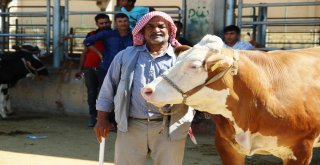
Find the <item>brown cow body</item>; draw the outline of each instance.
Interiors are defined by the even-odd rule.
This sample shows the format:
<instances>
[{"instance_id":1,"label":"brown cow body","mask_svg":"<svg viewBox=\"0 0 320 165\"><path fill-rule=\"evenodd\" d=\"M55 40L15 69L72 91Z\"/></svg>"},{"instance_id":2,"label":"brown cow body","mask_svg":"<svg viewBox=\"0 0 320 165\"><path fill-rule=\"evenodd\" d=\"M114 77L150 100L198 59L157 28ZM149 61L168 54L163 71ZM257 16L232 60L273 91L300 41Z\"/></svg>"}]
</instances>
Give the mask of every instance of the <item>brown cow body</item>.
<instances>
[{"instance_id":1,"label":"brown cow body","mask_svg":"<svg viewBox=\"0 0 320 165\"><path fill-rule=\"evenodd\" d=\"M219 115L214 115L214 121L217 127L216 137L216 145L224 164L237 164L237 162L244 162L244 155L263 154L272 154L283 159L285 164L309 164L312 154L312 147L317 144L320 131L320 69L319 65L320 59L320 47L302 50L262 52L240 51L238 64L239 66L238 75L231 77L231 75L225 75L224 80L213 83L209 87L213 89L225 88L234 89L229 92L235 95L229 95L227 99L227 109L231 111L233 119L227 119ZM244 142L242 146L235 142L235 136ZM235 127L239 127L243 130L247 130L249 132L237 132Z\"/></svg>"},{"instance_id":2,"label":"brown cow body","mask_svg":"<svg viewBox=\"0 0 320 165\"><path fill-rule=\"evenodd\" d=\"M206 82L211 77L226 70L225 64L234 65L229 61L238 55L240 60L234 61L238 64L237 75L232 75L230 70L225 73L223 77L212 83L208 84L186 98L186 104L199 110L214 114L214 121L216 125L215 143L224 165L236 165L245 163L245 155L262 154L272 154L282 159L286 165L306 165L310 163L312 155L312 147L319 146L320 124L320 47L297 50L264 52L254 51L235 51L217 46L216 38L206 36L200 43L193 48L182 53L174 67L165 75L169 79L185 93ZM142 94L146 100L156 105L172 104L181 103L182 98L179 92L163 78L158 78L144 88ZM208 69L216 62L222 62L222 66L212 72ZM212 58L219 55L224 57L216 59Z\"/></svg>"}]
</instances>

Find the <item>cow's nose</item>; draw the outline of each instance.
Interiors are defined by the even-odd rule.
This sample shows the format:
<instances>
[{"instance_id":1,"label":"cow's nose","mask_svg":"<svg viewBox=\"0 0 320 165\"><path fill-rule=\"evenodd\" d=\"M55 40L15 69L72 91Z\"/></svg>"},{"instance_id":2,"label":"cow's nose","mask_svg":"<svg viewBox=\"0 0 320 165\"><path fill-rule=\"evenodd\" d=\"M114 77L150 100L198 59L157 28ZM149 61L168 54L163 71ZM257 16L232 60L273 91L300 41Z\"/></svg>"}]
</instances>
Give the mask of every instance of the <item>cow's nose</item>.
<instances>
[{"instance_id":1,"label":"cow's nose","mask_svg":"<svg viewBox=\"0 0 320 165\"><path fill-rule=\"evenodd\" d=\"M153 93L153 89L150 87L144 87L142 90L142 94L146 97L151 97Z\"/></svg>"}]
</instances>

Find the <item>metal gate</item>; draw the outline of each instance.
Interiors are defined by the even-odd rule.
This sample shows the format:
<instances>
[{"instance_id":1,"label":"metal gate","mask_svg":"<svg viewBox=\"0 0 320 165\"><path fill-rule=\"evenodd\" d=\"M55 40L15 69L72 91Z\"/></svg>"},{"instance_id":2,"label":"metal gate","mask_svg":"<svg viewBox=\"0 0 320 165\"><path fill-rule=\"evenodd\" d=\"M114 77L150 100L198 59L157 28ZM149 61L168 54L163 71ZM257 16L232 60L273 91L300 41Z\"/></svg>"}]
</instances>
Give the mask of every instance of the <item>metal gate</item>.
<instances>
[{"instance_id":1,"label":"metal gate","mask_svg":"<svg viewBox=\"0 0 320 165\"><path fill-rule=\"evenodd\" d=\"M0 49L4 52L10 50L9 45L7 43L20 45L26 42L34 42L46 49L47 54L53 53L53 67L57 68L60 67L60 61L64 59L79 59L79 56L69 56L81 48L82 46L82 41L86 33L93 29L80 29L81 33L78 33L79 28L69 28L69 16L74 15L94 15L99 13L103 13L112 15L119 12L91 11L69 11L69 0L64 0L64 6L62 6L60 0L54 0L53 6L51 6L51 0L46 0L46 6L13 6L9 8L4 8L0 14L2 21L2 30L0 34L0 39L1 45L5 45ZM152 6L157 10L166 12L171 15L175 19L185 22L185 18L183 16L185 12L184 8L187 0L182 0L182 9L176 6ZM22 17L35 18L45 18L45 22L40 24L29 24L23 23L18 19ZM12 12L12 8L25 8L29 9L32 8L43 9L43 11L31 12ZM11 18L16 18L15 21L10 22Z\"/></svg>"},{"instance_id":2,"label":"metal gate","mask_svg":"<svg viewBox=\"0 0 320 165\"><path fill-rule=\"evenodd\" d=\"M3 46L1 48L1 52L9 51L9 44L11 41L11 45L20 45L26 42L31 42L40 41L36 42L41 46L46 49L46 53L50 53L50 44L51 20L51 11L50 0L47 0L47 6L15 6L7 7L3 8L0 14L2 22L2 29L0 35L0 39ZM38 18L43 18L47 21L42 24L26 24L20 23L18 18L23 18L21 17ZM15 8L32 8L43 9L43 11L31 12L11 12ZM14 22L10 22L12 18L16 18Z\"/></svg>"},{"instance_id":3,"label":"metal gate","mask_svg":"<svg viewBox=\"0 0 320 165\"><path fill-rule=\"evenodd\" d=\"M300 6L298 7L307 6L313 6L320 5L320 2L298 2L276 3L270 3L248 4L244 4L243 0L239 0L238 4L238 8L237 23L240 28L245 29L249 29L252 31L252 35L256 40L262 47L269 47L264 49L278 49L276 48L271 48L270 45L281 45L285 47L286 44L291 43L291 41L287 41L273 40L269 36L273 35L274 36L281 34L284 34L288 36L292 33L295 34L307 34L314 38L313 41L306 41L296 42L292 44L298 44L302 45L304 44L315 45L319 45L319 40L320 34L319 30L307 31L302 31L305 29L300 27L315 26L319 27L320 23L320 19L316 17L280 17L272 18L268 17L268 9L272 7L281 7ZM291 32L289 31L268 31L267 27L274 27L276 26L297 27L301 29L300 31ZM243 9L250 8L252 15L243 15Z\"/></svg>"}]
</instances>

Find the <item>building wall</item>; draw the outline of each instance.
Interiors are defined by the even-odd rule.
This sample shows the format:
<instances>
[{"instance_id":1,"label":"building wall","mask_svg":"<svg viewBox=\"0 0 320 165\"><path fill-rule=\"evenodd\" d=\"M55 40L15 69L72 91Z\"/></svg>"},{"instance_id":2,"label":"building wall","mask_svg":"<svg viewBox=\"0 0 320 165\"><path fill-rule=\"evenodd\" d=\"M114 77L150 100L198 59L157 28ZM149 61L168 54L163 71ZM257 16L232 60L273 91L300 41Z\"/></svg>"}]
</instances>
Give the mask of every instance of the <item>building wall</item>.
<instances>
[{"instance_id":1,"label":"building wall","mask_svg":"<svg viewBox=\"0 0 320 165\"><path fill-rule=\"evenodd\" d=\"M195 44L195 43L199 42L204 35L209 34L222 35L221 32L224 26L225 16L225 12L224 8L225 4L223 1L201 0L188 0L187 3L187 13L186 38Z\"/></svg>"},{"instance_id":2,"label":"building wall","mask_svg":"<svg viewBox=\"0 0 320 165\"><path fill-rule=\"evenodd\" d=\"M32 79L28 78L20 80L17 85L9 90L11 100L12 108L18 111L33 111L53 113L66 114L79 114L88 115L89 113L87 103L87 96L86 89L84 83L84 79L78 80L73 77L77 70L60 70L50 70L50 75L46 77L41 80L37 79Z\"/></svg>"}]
</instances>

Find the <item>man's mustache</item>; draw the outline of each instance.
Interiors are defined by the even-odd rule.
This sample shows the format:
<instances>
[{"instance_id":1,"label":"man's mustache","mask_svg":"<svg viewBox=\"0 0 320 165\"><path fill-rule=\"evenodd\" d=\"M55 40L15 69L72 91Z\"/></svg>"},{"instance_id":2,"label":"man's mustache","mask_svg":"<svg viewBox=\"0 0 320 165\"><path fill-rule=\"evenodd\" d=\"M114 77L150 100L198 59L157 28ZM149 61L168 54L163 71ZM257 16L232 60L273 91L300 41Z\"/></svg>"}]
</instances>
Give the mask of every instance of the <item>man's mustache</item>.
<instances>
[{"instance_id":1,"label":"man's mustache","mask_svg":"<svg viewBox=\"0 0 320 165\"><path fill-rule=\"evenodd\" d=\"M150 35L150 37L155 37L159 36L163 37L164 35L162 33L158 33L152 32Z\"/></svg>"}]
</instances>

